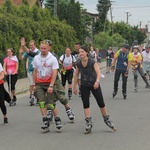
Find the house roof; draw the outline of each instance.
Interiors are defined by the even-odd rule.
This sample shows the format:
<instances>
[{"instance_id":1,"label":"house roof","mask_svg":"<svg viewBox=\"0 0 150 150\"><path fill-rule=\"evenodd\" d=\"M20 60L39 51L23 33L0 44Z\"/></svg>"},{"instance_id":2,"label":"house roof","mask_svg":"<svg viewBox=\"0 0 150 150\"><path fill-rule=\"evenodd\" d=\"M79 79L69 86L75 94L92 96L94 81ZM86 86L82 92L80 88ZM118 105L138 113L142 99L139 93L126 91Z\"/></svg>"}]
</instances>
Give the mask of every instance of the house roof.
<instances>
[{"instance_id":1,"label":"house roof","mask_svg":"<svg viewBox=\"0 0 150 150\"><path fill-rule=\"evenodd\" d=\"M17 5L21 5L22 1L23 0L11 0L13 4ZM27 1L31 7L32 6L36 3L36 0L27 0ZM0 5L1 5L7 0L0 0ZM41 3L41 1L39 0L39 6Z\"/></svg>"}]
</instances>

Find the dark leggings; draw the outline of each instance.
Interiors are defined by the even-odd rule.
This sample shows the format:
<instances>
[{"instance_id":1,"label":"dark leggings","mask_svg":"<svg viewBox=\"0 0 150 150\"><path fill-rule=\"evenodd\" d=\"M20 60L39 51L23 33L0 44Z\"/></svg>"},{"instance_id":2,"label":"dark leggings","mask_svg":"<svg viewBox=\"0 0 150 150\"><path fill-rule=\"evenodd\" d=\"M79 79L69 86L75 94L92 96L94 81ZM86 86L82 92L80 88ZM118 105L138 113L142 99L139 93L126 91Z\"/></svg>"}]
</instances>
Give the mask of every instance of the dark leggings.
<instances>
[{"instance_id":1,"label":"dark leggings","mask_svg":"<svg viewBox=\"0 0 150 150\"><path fill-rule=\"evenodd\" d=\"M8 114L7 113L7 110L4 102L5 90L3 84L0 84L0 107L3 114L4 115Z\"/></svg>"},{"instance_id":2,"label":"dark leggings","mask_svg":"<svg viewBox=\"0 0 150 150\"><path fill-rule=\"evenodd\" d=\"M72 70L67 70L65 74L66 75L61 74L62 84L64 87L66 83L66 80L68 80L68 84L72 84L73 74L73 70L71 69Z\"/></svg>"},{"instance_id":3,"label":"dark leggings","mask_svg":"<svg viewBox=\"0 0 150 150\"><path fill-rule=\"evenodd\" d=\"M18 74L14 74L16 75L7 75L6 78L8 85L8 86L10 89L9 84L10 79L11 81L11 91L14 91L15 90L15 86L18 79Z\"/></svg>"},{"instance_id":4,"label":"dark leggings","mask_svg":"<svg viewBox=\"0 0 150 150\"><path fill-rule=\"evenodd\" d=\"M81 96L83 104L84 109L91 107L90 106L89 98L90 94L90 90L91 91L96 100L98 105L100 108L104 108L105 106L105 105L101 89L100 85L97 89L94 89L94 87L88 87L81 85Z\"/></svg>"}]
</instances>

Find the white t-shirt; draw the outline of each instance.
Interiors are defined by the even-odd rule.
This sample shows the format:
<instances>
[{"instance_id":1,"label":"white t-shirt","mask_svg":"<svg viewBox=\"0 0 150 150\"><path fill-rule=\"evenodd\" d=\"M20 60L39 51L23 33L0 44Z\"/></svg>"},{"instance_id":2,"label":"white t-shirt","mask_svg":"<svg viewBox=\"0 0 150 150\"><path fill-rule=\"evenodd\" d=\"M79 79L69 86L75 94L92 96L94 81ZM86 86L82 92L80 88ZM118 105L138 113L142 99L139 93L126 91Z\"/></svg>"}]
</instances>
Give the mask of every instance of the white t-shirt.
<instances>
[{"instance_id":1,"label":"white t-shirt","mask_svg":"<svg viewBox=\"0 0 150 150\"><path fill-rule=\"evenodd\" d=\"M96 57L96 52L94 51L90 51L90 57L95 59Z\"/></svg>"},{"instance_id":2,"label":"white t-shirt","mask_svg":"<svg viewBox=\"0 0 150 150\"><path fill-rule=\"evenodd\" d=\"M67 70L71 70L73 66L72 67L72 63L76 63L76 58L72 55L71 54L68 58L66 55L65 53L65 59L63 54L60 58L60 61L63 61L63 64L62 64L65 69Z\"/></svg>"},{"instance_id":3,"label":"white t-shirt","mask_svg":"<svg viewBox=\"0 0 150 150\"><path fill-rule=\"evenodd\" d=\"M3 68L0 62L0 72L4 71L3 70Z\"/></svg>"},{"instance_id":4,"label":"white t-shirt","mask_svg":"<svg viewBox=\"0 0 150 150\"><path fill-rule=\"evenodd\" d=\"M150 52L148 53L145 51L143 51L142 54L143 58L143 62L150 62Z\"/></svg>"},{"instance_id":5,"label":"white t-shirt","mask_svg":"<svg viewBox=\"0 0 150 150\"><path fill-rule=\"evenodd\" d=\"M44 59L41 55L41 53L34 57L33 62L33 67L37 69L37 75L36 82L41 83L50 83L52 78L53 70L58 69L59 67L57 59L49 52L47 56Z\"/></svg>"}]
</instances>

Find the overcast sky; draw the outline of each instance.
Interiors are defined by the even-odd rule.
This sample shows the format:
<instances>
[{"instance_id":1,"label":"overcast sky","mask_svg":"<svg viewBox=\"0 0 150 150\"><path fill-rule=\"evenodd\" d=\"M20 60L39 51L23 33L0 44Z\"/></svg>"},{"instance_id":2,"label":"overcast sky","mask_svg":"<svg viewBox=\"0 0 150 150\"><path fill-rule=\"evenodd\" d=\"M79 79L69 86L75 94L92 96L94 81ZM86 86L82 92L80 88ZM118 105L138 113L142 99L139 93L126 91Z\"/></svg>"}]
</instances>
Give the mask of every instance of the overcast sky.
<instances>
[{"instance_id":1,"label":"overcast sky","mask_svg":"<svg viewBox=\"0 0 150 150\"><path fill-rule=\"evenodd\" d=\"M140 21L143 28L146 24L150 27L150 0L114 0L114 1L112 0L112 10L113 20L114 22L118 21L122 21L126 22L127 14L126 12L129 12L129 15L132 15L129 18L129 24L134 25L140 25ZM78 0L79 2L84 4L84 9L85 7L88 11L89 12L93 13L97 13L96 6L98 2L98 0ZM108 17L110 20L110 14L109 12Z\"/></svg>"}]
</instances>

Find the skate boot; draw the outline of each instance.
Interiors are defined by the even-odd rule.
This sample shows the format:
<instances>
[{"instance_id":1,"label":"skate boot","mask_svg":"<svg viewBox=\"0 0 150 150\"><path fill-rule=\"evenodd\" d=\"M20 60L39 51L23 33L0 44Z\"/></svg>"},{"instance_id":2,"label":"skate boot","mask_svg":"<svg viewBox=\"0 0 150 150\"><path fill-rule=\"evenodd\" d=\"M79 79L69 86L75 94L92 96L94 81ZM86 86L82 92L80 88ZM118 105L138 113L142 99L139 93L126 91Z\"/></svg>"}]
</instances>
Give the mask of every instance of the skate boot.
<instances>
[{"instance_id":1,"label":"skate boot","mask_svg":"<svg viewBox=\"0 0 150 150\"><path fill-rule=\"evenodd\" d=\"M72 95L72 89L70 87L68 91L68 95L69 101L71 99Z\"/></svg>"},{"instance_id":2,"label":"skate boot","mask_svg":"<svg viewBox=\"0 0 150 150\"><path fill-rule=\"evenodd\" d=\"M17 105L16 104L16 102L12 99L9 104L10 107L13 106Z\"/></svg>"},{"instance_id":3,"label":"skate boot","mask_svg":"<svg viewBox=\"0 0 150 150\"><path fill-rule=\"evenodd\" d=\"M42 130L43 128L44 132L48 132L49 130L49 122L47 118L48 117L43 117L43 125L41 127Z\"/></svg>"},{"instance_id":4,"label":"skate boot","mask_svg":"<svg viewBox=\"0 0 150 150\"><path fill-rule=\"evenodd\" d=\"M92 120L90 116L89 118L87 117L85 118L86 124L85 131L86 129L85 134L86 134L90 133L92 130Z\"/></svg>"},{"instance_id":5,"label":"skate boot","mask_svg":"<svg viewBox=\"0 0 150 150\"><path fill-rule=\"evenodd\" d=\"M134 79L135 84L135 88L134 89L136 93L138 89L138 88L137 84L138 86L138 80L136 79Z\"/></svg>"},{"instance_id":6,"label":"skate boot","mask_svg":"<svg viewBox=\"0 0 150 150\"><path fill-rule=\"evenodd\" d=\"M119 90L114 90L112 96L113 94L113 98L117 95L117 91Z\"/></svg>"},{"instance_id":7,"label":"skate boot","mask_svg":"<svg viewBox=\"0 0 150 150\"><path fill-rule=\"evenodd\" d=\"M14 95L13 97L13 101L16 102L17 100L16 96Z\"/></svg>"},{"instance_id":8,"label":"skate boot","mask_svg":"<svg viewBox=\"0 0 150 150\"><path fill-rule=\"evenodd\" d=\"M135 85L134 91L137 92L138 91L138 87L136 86Z\"/></svg>"},{"instance_id":9,"label":"skate boot","mask_svg":"<svg viewBox=\"0 0 150 150\"><path fill-rule=\"evenodd\" d=\"M116 131L116 129L115 129L113 121L111 120L109 115L105 115L107 116L103 116L103 117L105 124L113 130Z\"/></svg>"},{"instance_id":10,"label":"skate boot","mask_svg":"<svg viewBox=\"0 0 150 150\"><path fill-rule=\"evenodd\" d=\"M4 118L4 124L7 124L8 122L8 118Z\"/></svg>"},{"instance_id":11,"label":"skate boot","mask_svg":"<svg viewBox=\"0 0 150 150\"><path fill-rule=\"evenodd\" d=\"M67 108L66 111L67 114L69 119L70 119L72 123L74 123L74 119L75 119L74 113L73 113L71 108Z\"/></svg>"},{"instance_id":12,"label":"skate boot","mask_svg":"<svg viewBox=\"0 0 150 150\"><path fill-rule=\"evenodd\" d=\"M58 130L59 133L60 131L60 130L62 127L62 123L60 117L55 117L55 121L56 127Z\"/></svg>"},{"instance_id":13,"label":"skate boot","mask_svg":"<svg viewBox=\"0 0 150 150\"><path fill-rule=\"evenodd\" d=\"M34 105L35 97L32 93L31 98L30 102L29 100L30 106L33 106Z\"/></svg>"},{"instance_id":14,"label":"skate boot","mask_svg":"<svg viewBox=\"0 0 150 150\"><path fill-rule=\"evenodd\" d=\"M125 92L123 92L123 98L126 99L127 95L127 93Z\"/></svg>"},{"instance_id":15,"label":"skate boot","mask_svg":"<svg viewBox=\"0 0 150 150\"><path fill-rule=\"evenodd\" d=\"M148 83L147 85L146 83L145 88L150 88L150 85Z\"/></svg>"},{"instance_id":16,"label":"skate boot","mask_svg":"<svg viewBox=\"0 0 150 150\"><path fill-rule=\"evenodd\" d=\"M47 108L47 118L50 124L51 122L52 124L53 117L53 113L51 109L49 108Z\"/></svg>"}]
</instances>

